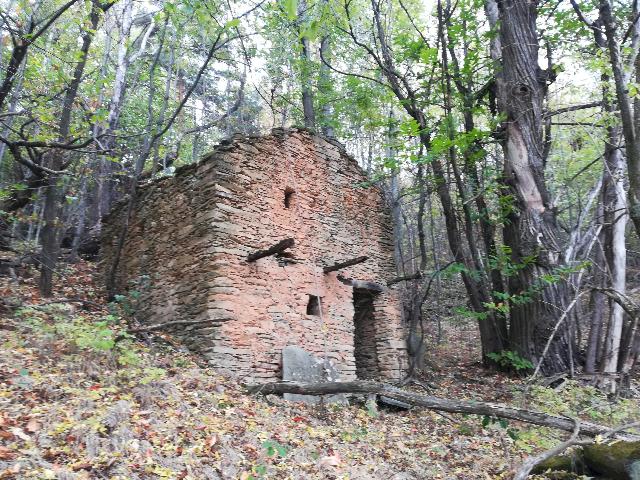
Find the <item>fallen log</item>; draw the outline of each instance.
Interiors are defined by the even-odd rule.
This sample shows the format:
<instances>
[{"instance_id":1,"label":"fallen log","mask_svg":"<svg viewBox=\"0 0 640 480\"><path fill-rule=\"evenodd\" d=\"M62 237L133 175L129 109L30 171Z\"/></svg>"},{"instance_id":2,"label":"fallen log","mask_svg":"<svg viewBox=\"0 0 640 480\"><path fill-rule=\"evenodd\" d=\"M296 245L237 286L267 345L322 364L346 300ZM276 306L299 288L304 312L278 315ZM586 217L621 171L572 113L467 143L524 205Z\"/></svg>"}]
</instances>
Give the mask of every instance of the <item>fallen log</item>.
<instances>
[{"instance_id":1,"label":"fallen log","mask_svg":"<svg viewBox=\"0 0 640 480\"><path fill-rule=\"evenodd\" d=\"M309 395L330 395L343 393L376 394L407 403L413 406L452 413L471 414L508 419L566 431L573 432L576 424L575 420L571 418L551 415L540 412L514 408L502 405L482 402L454 400L419 394L401 389L385 383L366 381L352 381L346 382L305 383L295 382L278 382L245 386L250 393L263 394L280 394L287 393ZM580 422L580 433L586 436L594 437L598 435L611 435L611 428L597 424ZM627 432L616 432L616 437L631 440L640 440L640 435Z\"/></svg>"},{"instance_id":2,"label":"fallen log","mask_svg":"<svg viewBox=\"0 0 640 480\"><path fill-rule=\"evenodd\" d=\"M294 246L294 238L288 238L281 241L265 250L259 250L247 256L247 261L252 262L257 260L261 258L281 253L285 250Z\"/></svg>"},{"instance_id":3,"label":"fallen log","mask_svg":"<svg viewBox=\"0 0 640 480\"><path fill-rule=\"evenodd\" d=\"M360 256L352 259L329 266L325 266L322 271L326 274L335 271L364 262L364 261L368 260L368 256Z\"/></svg>"}]
</instances>

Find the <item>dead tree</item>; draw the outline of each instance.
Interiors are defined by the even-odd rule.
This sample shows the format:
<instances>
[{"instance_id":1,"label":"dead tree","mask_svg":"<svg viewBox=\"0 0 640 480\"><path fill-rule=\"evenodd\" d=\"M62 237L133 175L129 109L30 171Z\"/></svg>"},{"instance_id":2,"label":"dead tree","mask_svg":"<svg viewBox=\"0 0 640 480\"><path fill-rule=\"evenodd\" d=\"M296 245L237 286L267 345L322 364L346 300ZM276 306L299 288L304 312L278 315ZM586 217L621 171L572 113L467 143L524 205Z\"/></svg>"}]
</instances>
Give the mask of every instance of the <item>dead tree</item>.
<instances>
[{"instance_id":1,"label":"dead tree","mask_svg":"<svg viewBox=\"0 0 640 480\"><path fill-rule=\"evenodd\" d=\"M281 394L285 393L309 395L330 395L344 393L367 394L377 394L415 406L452 413L471 414L503 418L571 432L575 430L576 421L572 418L550 415L545 413L482 402L446 399L433 396L421 395L401 389L385 383L365 381L344 382L305 383L293 382L278 382L246 386L247 390L251 393L260 394ZM580 422L581 434L591 437L611 434L611 428L593 423ZM640 436L626 431L618 431L615 437L633 440L640 439Z\"/></svg>"}]
</instances>

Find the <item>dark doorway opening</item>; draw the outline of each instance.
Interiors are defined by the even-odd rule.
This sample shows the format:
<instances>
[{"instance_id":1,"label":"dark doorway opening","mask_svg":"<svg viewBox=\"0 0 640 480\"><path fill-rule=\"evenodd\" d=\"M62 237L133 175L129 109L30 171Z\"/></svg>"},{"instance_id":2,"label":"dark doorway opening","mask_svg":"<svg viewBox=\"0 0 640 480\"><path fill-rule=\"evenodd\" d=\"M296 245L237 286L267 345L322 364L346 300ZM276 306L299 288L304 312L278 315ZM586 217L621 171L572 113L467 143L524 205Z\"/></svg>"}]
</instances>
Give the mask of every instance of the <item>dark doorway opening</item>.
<instances>
[{"instance_id":1,"label":"dark doorway opening","mask_svg":"<svg viewBox=\"0 0 640 480\"><path fill-rule=\"evenodd\" d=\"M354 288L353 293L354 311L354 353L356 365L356 376L360 379L372 379L379 377L379 370L377 350L374 310L374 301L376 293L370 290Z\"/></svg>"}]
</instances>

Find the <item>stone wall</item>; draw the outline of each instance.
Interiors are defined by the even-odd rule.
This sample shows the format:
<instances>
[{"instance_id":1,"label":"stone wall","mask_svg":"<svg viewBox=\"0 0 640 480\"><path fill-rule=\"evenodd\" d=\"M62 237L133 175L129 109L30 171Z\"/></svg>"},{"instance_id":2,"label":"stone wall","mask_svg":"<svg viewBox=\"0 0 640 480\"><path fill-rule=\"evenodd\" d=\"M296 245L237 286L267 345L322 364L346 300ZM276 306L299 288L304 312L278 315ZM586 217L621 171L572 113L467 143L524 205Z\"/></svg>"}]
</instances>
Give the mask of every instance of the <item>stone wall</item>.
<instances>
[{"instance_id":1,"label":"stone wall","mask_svg":"<svg viewBox=\"0 0 640 480\"><path fill-rule=\"evenodd\" d=\"M207 357L213 366L257 379L280 378L282 347L295 344L335 362L345 380L355 378L353 288L345 283L344 277L380 284L395 276L390 218L378 188L358 186L367 179L357 164L339 145L301 130L280 130L269 136L255 138L237 137L221 145L199 163L179 169L175 176L154 181L141 189L121 260L118 283L122 290L144 278L149 285L135 288L142 292L140 320L154 323L175 320L191 320L199 323L183 328L177 333L187 346ZM372 326L360 330L373 332L379 375L392 380L401 376L406 365L404 336L397 290L386 288L373 296ZM121 205L105 218L103 228L103 259L106 271L113 259L124 211ZM290 258L265 257L249 264L247 254L270 246L285 238L295 238L295 246L288 251ZM366 262L324 275L322 267L363 255L370 257ZM320 297L320 308L308 311L310 296ZM362 342L373 343L370 334Z\"/></svg>"}]
</instances>

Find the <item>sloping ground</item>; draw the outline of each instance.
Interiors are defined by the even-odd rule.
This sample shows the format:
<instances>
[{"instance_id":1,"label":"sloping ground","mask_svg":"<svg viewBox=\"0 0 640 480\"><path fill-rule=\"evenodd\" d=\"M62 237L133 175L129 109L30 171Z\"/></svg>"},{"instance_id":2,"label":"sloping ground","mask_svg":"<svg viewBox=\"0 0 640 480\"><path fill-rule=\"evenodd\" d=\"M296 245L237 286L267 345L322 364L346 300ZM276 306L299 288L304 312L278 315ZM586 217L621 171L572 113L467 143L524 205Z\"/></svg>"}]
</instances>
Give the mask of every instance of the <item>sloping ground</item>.
<instances>
[{"instance_id":1,"label":"sloping ground","mask_svg":"<svg viewBox=\"0 0 640 480\"><path fill-rule=\"evenodd\" d=\"M183 479L489 479L508 478L532 445L531 438L541 445L554 439L555 431L519 429L522 439L514 443L512 427L484 421L477 417L445 416L430 411L378 412L364 405L314 407L287 403L276 397L263 398L246 395L241 388L242 379L224 378L175 345L168 336L156 337L152 343L122 336L121 316L133 309L129 300L122 298L118 307L101 305L91 283L91 265L79 264L69 271L58 297L86 300L84 310L75 303L48 304L37 296L32 280L26 279L20 285L0 283L0 296L6 305L0 326L0 478L75 479L151 479L160 478ZM482 372L464 345L473 345L472 330L461 328L449 332L455 342L433 352L437 363L430 381L438 385L438 396L506 401L517 382Z\"/></svg>"}]
</instances>

